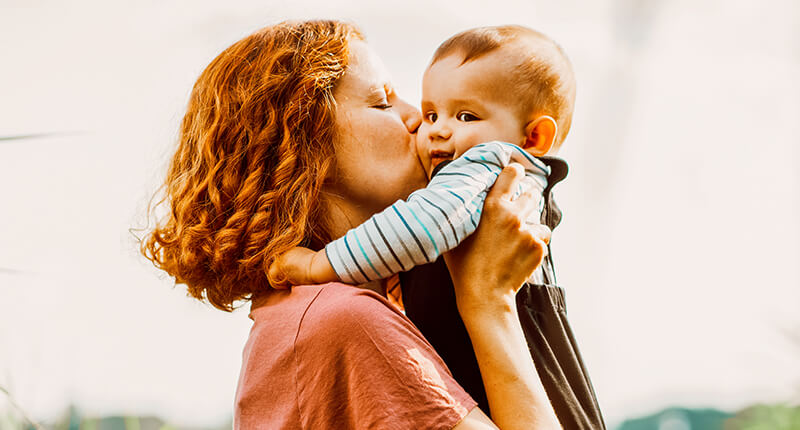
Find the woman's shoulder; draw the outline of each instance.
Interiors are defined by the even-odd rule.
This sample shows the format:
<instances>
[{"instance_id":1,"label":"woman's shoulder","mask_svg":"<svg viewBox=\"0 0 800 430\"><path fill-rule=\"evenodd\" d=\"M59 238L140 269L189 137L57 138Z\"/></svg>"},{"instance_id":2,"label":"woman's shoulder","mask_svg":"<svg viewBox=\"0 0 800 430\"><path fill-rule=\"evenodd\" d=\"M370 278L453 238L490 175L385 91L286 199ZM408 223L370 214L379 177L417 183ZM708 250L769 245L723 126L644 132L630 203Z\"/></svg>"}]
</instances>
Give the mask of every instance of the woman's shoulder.
<instances>
[{"instance_id":1,"label":"woman's shoulder","mask_svg":"<svg viewBox=\"0 0 800 430\"><path fill-rule=\"evenodd\" d=\"M464 417L476 404L455 381L444 363L414 325L396 308L383 297L370 290L339 284L329 284L322 288L302 319L294 347L297 384L301 388L298 394L300 407L311 428L328 428L331 422L346 422L345 416L357 417L358 427L369 428L451 428ZM308 413L312 404L315 412Z\"/></svg>"},{"instance_id":2,"label":"woman's shoulder","mask_svg":"<svg viewBox=\"0 0 800 430\"><path fill-rule=\"evenodd\" d=\"M272 290L253 299L250 315L254 322L253 333L258 337L258 332L264 331L268 338L273 338L276 331L293 331L294 343L333 336L332 341L347 341L346 345L359 339L351 337L345 338L335 335L344 332L352 334L356 331L369 334L376 330L384 331L399 328L414 332L418 332L411 322L393 305L380 295L370 290L350 285L335 282L320 285L298 286L288 290Z\"/></svg>"},{"instance_id":3,"label":"woman's shoulder","mask_svg":"<svg viewBox=\"0 0 800 430\"><path fill-rule=\"evenodd\" d=\"M296 392L303 402L322 403L318 395L332 392L331 384L343 375L350 375L351 371L333 370L337 367L349 369L362 367L358 352L373 348L370 339L376 337L382 321L401 318L381 296L371 291L339 283L300 286L285 290L265 290L252 299L250 317L254 322L243 352L242 370L237 393L237 411L260 411L257 416L268 421L285 419L286 411L295 410L299 404L289 393ZM389 328L385 336L394 339L404 338L391 333ZM277 411L269 414L263 411ZM268 385L262 381L272 381Z\"/></svg>"},{"instance_id":4,"label":"woman's shoulder","mask_svg":"<svg viewBox=\"0 0 800 430\"><path fill-rule=\"evenodd\" d=\"M346 423L342 428L452 428L476 404L455 381L443 362L412 323L383 297L373 291L338 283L297 287L289 291L277 292L254 302L254 328L249 341L258 344L258 353L246 353L238 406L240 411L257 411L261 418L269 411L289 411L306 428L329 428ZM275 412L276 419L284 419L288 414ZM261 403L248 402L255 396Z\"/></svg>"},{"instance_id":5,"label":"woman's shoulder","mask_svg":"<svg viewBox=\"0 0 800 430\"><path fill-rule=\"evenodd\" d=\"M370 290L340 283L330 283L315 287L318 291L313 301L311 301L300 323L297 342L312 338L332 336L334 341L339 340L351 343L360 339L356 334L360 333L371 337L374 332L379 331L383 333L399 329L418 333L415 327L398 309L382 296ZM347 333L351 336L341 337L341 333ZM423 339L420 333L419 340Z\"/></svg>"}]
</instances>

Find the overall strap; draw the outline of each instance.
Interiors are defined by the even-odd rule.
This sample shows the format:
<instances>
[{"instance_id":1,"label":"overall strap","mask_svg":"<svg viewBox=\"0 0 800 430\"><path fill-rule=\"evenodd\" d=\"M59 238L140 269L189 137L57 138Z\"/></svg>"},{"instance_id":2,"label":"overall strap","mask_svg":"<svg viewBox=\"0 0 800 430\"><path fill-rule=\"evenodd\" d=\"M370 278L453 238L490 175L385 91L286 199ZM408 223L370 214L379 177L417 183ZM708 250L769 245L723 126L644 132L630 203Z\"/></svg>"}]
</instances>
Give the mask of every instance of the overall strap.
<instances>
[{"instance_id":1,"label":"overall strap","mask_svg":"<svg viewBox=\"0 0 800 430\"><path fill-rule=\"evenodd\" d=\"M538 158L549 166L551 170L548 180L547 186L543 192L545 205L541 217L540 223L547 226L552 230L560 223L562 215L561 211L553 199L552 190L555 185L563 180L568 174L568 165L564 160L556 157L547 156L543 156ZM542 271L547 285L558 285L555 273L555 269L552 256L552 250L548 243L547 250L548 252L541 266Z\"/></svg>"}]
</instances>

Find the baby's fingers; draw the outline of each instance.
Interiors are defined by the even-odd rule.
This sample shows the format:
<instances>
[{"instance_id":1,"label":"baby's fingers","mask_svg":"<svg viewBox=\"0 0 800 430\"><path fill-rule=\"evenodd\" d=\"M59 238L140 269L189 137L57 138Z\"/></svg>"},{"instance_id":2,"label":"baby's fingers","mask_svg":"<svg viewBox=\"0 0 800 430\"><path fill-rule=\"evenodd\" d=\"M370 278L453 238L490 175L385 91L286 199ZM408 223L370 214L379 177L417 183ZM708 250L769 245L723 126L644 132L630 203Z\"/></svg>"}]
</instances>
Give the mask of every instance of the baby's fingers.
<instances>
[{"instance_id":1,"label":"baby's fingers","mask_svg":"<svg viewBox=\"0 0 800 430\"><path fill-rule=\"evenodd\" d=\"M273 288L284 289L292 285L304 285L312 282L309 271L315 252L307 248L299 247L294 247L278 257L269 268L268 273L268 278Z\"/></svg>"},{"instance_id":2,"label":"baby's fingers","mask_svg":"<svg viewBox=\"0 0 800 430\"><path fill-rule=\"evenodd\" d=\"M268 279L271 286L276 289L287 289L290 287L290 283L288 277L282 270L281 257L279 257L269 266L268 273Z\"/></svg>"}]
</instances>

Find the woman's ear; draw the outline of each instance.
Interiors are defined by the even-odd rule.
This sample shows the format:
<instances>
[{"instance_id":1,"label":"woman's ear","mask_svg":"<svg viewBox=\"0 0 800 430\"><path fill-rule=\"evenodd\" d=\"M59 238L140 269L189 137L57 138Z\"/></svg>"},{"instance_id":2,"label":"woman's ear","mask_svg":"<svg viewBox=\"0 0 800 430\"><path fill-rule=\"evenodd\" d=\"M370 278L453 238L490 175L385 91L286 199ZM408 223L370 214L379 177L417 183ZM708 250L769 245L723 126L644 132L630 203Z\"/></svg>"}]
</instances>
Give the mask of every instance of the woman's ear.
<instances>
[{"instance_id":1,"label":"woman's ear","mask_svg":"<svg viewBox=\"0 0 800 430\"><path fill-rule=\"evenodd\" d=\"M554 145L557 134L557 123L551 116L545 115L537 117L528 123L525 128L525 140L523 148L535 156L541 156L547 154Z\"/></svg>"}]
</instances>

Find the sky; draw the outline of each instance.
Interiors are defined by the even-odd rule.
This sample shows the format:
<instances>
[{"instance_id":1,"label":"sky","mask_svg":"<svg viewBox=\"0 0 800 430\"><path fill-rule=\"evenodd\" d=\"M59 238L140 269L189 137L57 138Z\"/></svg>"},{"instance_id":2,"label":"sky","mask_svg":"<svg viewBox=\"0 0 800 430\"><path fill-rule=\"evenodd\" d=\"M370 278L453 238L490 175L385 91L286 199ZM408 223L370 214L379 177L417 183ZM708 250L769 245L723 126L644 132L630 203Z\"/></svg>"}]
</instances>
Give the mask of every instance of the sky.
<instances>
[{"instance_id":1,"label":"sky","mask_svg":"<svg viewBox=\"0 0 800 430\"><path fill-rule=\"evenodd\" d=\"M579 90L572 128L559 155L570 163L570 177L555 190L565 218L553 235L553 252L561 284L566 288L568 313L605 415L611 423L673 405L735 409L755 402L800 401L800 172L800 80L800 5L790 0L742 1L630 0L583 2L508 1L408 2L343 1L339 2L209 1L70 2L5 0L0 8L0 136L53 133L25 140L0 140L0 383L33 418L49 421L72 403L88 414L157 414L181 425L216 425L229 419L244 344L250 325L246 306L229 315L192 299L138 254L134 228L146 227L146 207L164 174L191 86L204 67L227 46L259 28L285 19L338 18L358 23L392 74L399 94L415 104L420 100L420 77L436 46L454 33L474 26L517 23L541 30L563 45L575 67ZM0 411L10 406L0 397Z\"/></svg>"}]
</instances>

